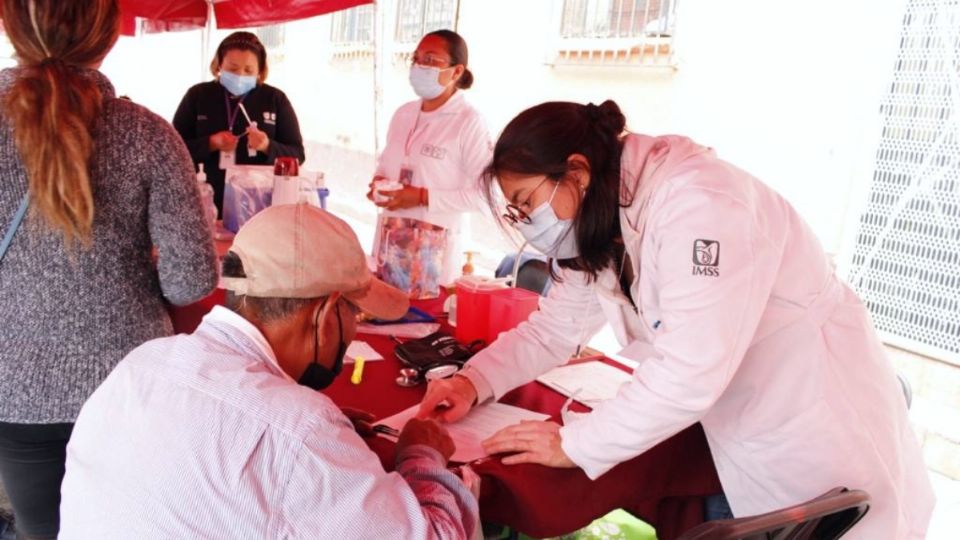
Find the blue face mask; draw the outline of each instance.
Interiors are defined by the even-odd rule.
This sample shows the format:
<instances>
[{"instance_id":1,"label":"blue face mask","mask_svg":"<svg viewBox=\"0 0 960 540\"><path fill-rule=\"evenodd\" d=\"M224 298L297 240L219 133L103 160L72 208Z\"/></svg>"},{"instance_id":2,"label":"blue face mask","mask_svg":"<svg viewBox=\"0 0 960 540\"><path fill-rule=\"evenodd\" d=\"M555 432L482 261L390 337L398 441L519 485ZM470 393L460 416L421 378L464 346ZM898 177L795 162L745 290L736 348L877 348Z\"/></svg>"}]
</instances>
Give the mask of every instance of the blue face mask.
<instances>
[{"instance_id":1,"label":"blue face mask","mask_svg":"<svg viewBox=\"0 0 960 540\"><path fill-rule=\"evenodd\" d=\"M233 96L243 96L256 87L257 81L257 76L242 76L226 71L221 71L219 77L220 84L230 92Z\"/></svg>"},{"instance_id":2,"label":"blue face mask","mask_svg":"<svg viewBox=\"0 0 960 540\"><path fill-rule=\"evenodd\" d=\"M575 258L579 256L579 250L573 228L573 219L560 220L554 210L551 203L556 194L559 184L558 182L549 200L540 205L529 214L530 224L519 222L515 226L528 243L546 256L560 260Z\"/></svg>"},{"instance_id":3,"label":"blue face mask","mask_svg":"<svg viewBox=\"0 0 960 540\"><path fill-rule=\"evenodd\" d=\"M448 68L440 68L418 65L416 64L411 67L409 74L409 81L414 91L420 98L428 100L436 98L444 92L447 87L439 83L439 77L441 72Z\"/></svg>"}]
</instances>

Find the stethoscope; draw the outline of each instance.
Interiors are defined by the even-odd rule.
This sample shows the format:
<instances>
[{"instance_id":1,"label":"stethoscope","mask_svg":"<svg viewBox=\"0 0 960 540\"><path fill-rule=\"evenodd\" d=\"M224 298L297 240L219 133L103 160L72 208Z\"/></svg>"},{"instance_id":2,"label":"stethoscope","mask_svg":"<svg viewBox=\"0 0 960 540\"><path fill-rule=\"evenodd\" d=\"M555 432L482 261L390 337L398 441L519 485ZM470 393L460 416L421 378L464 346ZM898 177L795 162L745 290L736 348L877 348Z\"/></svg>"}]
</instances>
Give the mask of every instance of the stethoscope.
<instances>
[{"instance_id":1,"label":"stethoscope","mask_svg":"<svg viewBox=\"0 0 960 540\"><path fill-rule=\"evenodd\" d=\"M422 378L418 369L410 368L401 368L399 372L400 374L396 379L396 384L402 387L414 387L425 381L429 381L447 378L455 374L460 370L459 366L452 364L445 364L428 369L424 372Z\"/></svg>"}]
</instances>

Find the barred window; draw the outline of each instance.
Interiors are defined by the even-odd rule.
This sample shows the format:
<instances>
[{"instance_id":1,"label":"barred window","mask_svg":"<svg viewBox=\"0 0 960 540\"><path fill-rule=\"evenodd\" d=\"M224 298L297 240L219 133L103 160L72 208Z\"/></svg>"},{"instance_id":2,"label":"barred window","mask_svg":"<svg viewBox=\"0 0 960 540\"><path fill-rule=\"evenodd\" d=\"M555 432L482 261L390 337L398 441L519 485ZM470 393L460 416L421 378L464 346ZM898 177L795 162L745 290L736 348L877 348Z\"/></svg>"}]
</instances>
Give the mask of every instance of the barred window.
<instances>
[{"instance_id":1,"label":"barred window","mask_svg":"<svg viewBox=\"0 0 960 540\"><path fill-rule=\"evenodd\" d=\"M283 24L265 26L255 29L256 35L268 51L279 51L283 48L285 40L285 28Z\"/></svg>"},{"instance_id":2,"label":"barred window","mask_svg":"<svg viewBox=\"0 0 960 540\"><path fill-rule=\"evenodd\" d=\"M876 327L889 343L920 353L960 363L960 108L958 104L960 81L960 4L953 0L907 0L900 38L900 48L888 91L880 109L882 128L867 203L858 223L853 253L848 255L850 263L849 280L871 312Z\"/></svg>"},{"instance_id":3,"label":"barred window","mask_svg":"<svg viewBox=\"0 0 960 540\"><path fill-rule=\"evenodd\" d=\"M374 7L371 3L334 13L331 28L331 42L336 45L361 44L369 44L373 42L374 22Z\"/></svg>"},{"instance_id":4,"label":"barred window","mask_svg":"<svg viewBox=\"0 0 960 540\"><path fill-rule=\"evenodd\" d=\"M559 24L555 46L548 54L547 63L554 65L613 65L627 67L663 67L675 69L676 65L673 43L676 23L676 0L564 0L559 17Z\"/></svg>"},{"instance_id":5,"label":"barred window","mask_svg":"<svg viewBox=\"0 0 960 540\"><path fill-rule=\"evenodd\" d=\"M646 36L655 37L672 36L674 19L673 0L564 0L561 27L561 38L617 38Z\"/></svg>"},{"instance_id":6,"label":"barred window","mask_svg":"<svg viewBox=\"0 0 960 540\"><path fill-rule=\"evenodd\" d=\"M397 13L397 22L395 38L398 43L417 43L425 33L440 29L450 29L455 30L457 12L459 2L455 0L400 0Z\"/></svg>"}]
</instances>

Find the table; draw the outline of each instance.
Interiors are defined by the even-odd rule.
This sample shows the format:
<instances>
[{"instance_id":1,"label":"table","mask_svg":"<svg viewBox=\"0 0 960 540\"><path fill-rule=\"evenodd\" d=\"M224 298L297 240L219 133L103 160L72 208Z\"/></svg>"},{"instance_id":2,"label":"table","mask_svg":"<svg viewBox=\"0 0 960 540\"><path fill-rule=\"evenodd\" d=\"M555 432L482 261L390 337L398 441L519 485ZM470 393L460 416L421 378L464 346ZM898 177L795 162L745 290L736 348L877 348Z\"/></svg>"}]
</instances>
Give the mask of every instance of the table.
<instances>
[{"instance_id":1,"label":"table","mask_svg":"<svg viewBox=\"0 0 960 540\"><path fill-rule=\"evenodd\" d=\"M554 469L531 464L507 466L495 459L480 463L474 467L482 479L480 503L481 517L485 521L506 525L534 537L558 536L579 529L616 508L623 508L656 527L659 539L673 538L703 521L703 497L722 492L702 428L697 424L686 429L640 456L621 464L592 482L580 469ZM354 385L349 382L350 365L324 393L339 405L366 410L381 418L394 414L420 401L426 387L403 388L394 383L400 363L393 354L394 343L388 337L362 334L356 338L366 341L386 359L366 363L362 384ZM559 423L559 411L566 397L534 381L509 393L500 401L551 415ZM191 332L205 313L215 305L223 302L224 293L219 289L199 303L170 310L175 328L179 332ZM393 469L395 446L393 442L378 436L366 440L388 471ZM417 301L417 307L437 315L441 310L441 301ZM577 404L571 410L588 410Z\"/></svg>"}]
</instances>

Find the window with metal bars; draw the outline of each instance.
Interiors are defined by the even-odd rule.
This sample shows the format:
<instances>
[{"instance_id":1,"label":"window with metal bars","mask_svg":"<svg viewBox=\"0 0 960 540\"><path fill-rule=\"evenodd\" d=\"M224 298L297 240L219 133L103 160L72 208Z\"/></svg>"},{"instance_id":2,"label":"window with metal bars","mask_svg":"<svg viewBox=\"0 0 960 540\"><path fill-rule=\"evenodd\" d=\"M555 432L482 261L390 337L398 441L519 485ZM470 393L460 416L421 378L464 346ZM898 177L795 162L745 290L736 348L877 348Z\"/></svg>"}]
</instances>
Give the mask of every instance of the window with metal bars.
<instances>
[{"instance_id":1,"label":"window with metal bars","mask_svg":"<svg viewBox=\"0 0 960 540\"><path fill-rule=\"evenodd\" d=\"M333 14L331 26L331 42L336 45L369 44L373 43L374 21L374 7L372 3L337 12Z\"/></svg>"},{"instance_id":2,"label":"window with metal bars","mask_svg":"<svg viewBox=\"0 0 960 540\"><path fill-rule=\"evenodd\" d=\"M604 65L676 68L673 45L676 23L676 0L563 0L555 48L548 55L547 62L554 65Z\"/></svg>"},{"instance_id":3,"label":"window with metal bars","mask_svg":"<svg viewBox=\"0 0 960 540\"><path fill-rule=\"evenodd\" d=\"M900 38L900 47L888 91L880 108L882 126L866 208L859 218L848 279L870 310L876 327L888 342L910 350L960 364L960 3L953 0L907 0Z\"/></svg>"},{"instance_id":4,"label":"window with metal bars","mask_svg":"<svg viewBox=\"0 0 960 540\"><path fill-rule=\"evenodd\" d=\"M459 2L455 0L400 0L398 7L395 40L399 43L417 43L423 35L434 30L445 29L455 30L457 11Z\"/></svg>"},{"instance_id":5,"label":"window with metal bars","mask_svg":"<svg viewBox=\"0 0 960 540\"><path fill-rule=\"evenodd\" d=\"M272 25L260 27L255 30L257 36L268 52L279 51L284 47L285 29L283 24Z\"/></svg>"},{"instance_id":6,"label":"window with metal bars","mask_svg":"<svg viewBox=\"0 0 960 540\"><path fill-rule=\"evenodd\" d=\"M564 0L560 33L562 38L591 38L670 37L673 32L674 17L673 0Z\"/></svg>"}]
</instances>

